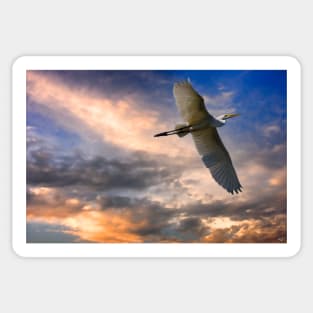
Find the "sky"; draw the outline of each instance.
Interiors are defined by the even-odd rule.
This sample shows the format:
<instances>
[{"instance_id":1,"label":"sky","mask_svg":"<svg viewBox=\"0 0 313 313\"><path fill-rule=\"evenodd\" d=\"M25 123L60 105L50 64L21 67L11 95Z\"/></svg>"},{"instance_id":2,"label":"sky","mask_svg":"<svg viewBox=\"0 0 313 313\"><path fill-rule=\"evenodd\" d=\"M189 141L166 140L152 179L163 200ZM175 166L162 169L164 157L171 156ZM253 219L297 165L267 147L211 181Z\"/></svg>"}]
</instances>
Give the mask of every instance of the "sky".
<instances>
[{"instance_id":1,"label":"sky","mask_svg":"<svg viewBox=\"0 0 313 313\"><path fill-rule=\"evenodd\" d=\"M59 70L41 71L27 71L27 243L34 243L172 243L283 243L287 241L286 224L286 86L287 80L286 71L276 70L257 70L247 71L221 70L113 71L77 71ZM182 122L176 107L173 95L173 83L188 79L203 98L208 110L214 117L226 113L240 113L239 117L228 120L226 125L218 129L221 138L229 152L243 189L242 193L231 195L216 183L198 155L190 135L181 138L174 136L153 138L154 134L173 129L176 124Z\"/></svg>"}]
</instances>

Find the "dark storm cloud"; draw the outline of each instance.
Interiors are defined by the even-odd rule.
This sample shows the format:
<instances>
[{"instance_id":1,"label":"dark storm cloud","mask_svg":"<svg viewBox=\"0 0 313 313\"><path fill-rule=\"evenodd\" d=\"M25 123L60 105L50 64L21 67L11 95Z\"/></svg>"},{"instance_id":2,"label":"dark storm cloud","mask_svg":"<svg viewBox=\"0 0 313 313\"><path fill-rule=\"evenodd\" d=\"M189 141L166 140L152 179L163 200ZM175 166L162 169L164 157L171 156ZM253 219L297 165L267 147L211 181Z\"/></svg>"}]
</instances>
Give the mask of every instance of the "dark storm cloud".
<instances>
[{"instance_id":1,"label":"dark storm cloud","mask_svg":"<svg viewBox=\"0 0 313 313\"><path fill-rule=\"evenodd\" d=\"M144 236L146 241L153 241L152 237L153 238L158 237L162 234L163 229L167 228L172 223L169 221L179 213L176 209L167 207L164 204L157 201L153 201L145 197L143 198L137 198L122 196L102 195L104 196L99 197L99 202L101 206L102 210L115 210L122 211L130 213L132 222L138 224L143 224L135 230L137 235Z\"/></svg>"},{"instance_id":2,"label":"dark storm cloud","mask_svg":"<svg viewBox=\"0 0 313 313\"><path fill-rule=\"evenodd\" d=\"M235 200L235 198L228 202L217 200L207 203L200 201L195 202L185 207L182 214L186 214L186 216L203 217L209 218L218 217L228 217L233 220L260 219L286 213L286 201L282 194L276 194L268 195L266 192L258 191L258 195L252 199L247 200L244 202Z\"/></svg>"},{"instance_id":3,"label":"dark storm cloud","mask_svg":"<svg viewBox=\"0 0 313 313\"><path fill-rule=\"evenodd\" d=\"M213 201L209 203L195 202L188 205L177 208L168 207L161 203L156 201L152 201L147 198L136 198L105 195L99 199L103 210L116 210L130 213L132 222L142 225L134 230L137 235L143 236L146 242L156 242L164 240L170 240L187 242L194 241L198 241L203 237L211 233L211 228L203 224L203 219L209 221L215 218L228 218L235 222L247 221L250 220L257 221L255 229L249 229L248 235L240 239L243 242L249 242L249 240L255 240L259 236L260 243L263 239L257 233L256 229L267 231L266 240L270 242L272 237L275 239L284 226L286 213L286 203L281 200L281 195L273 195L270 197L264 197L264 204L261 203L261 194L259 200L248 201L244 203ZM215 236L220 236L221 238L215 240L229 240L234 232L248 227L248 223L238 226L234 226L224 231L218 230ZM273 228L275 231L273 234L268 231ZM271 203L271 207L268 207L268 203Z\"/></svg>"},{"instance_id":4,"label":"dark storm cloud","mask_svg":"<svg viewBox=\"0 0 313 313\"><path fill-rule=\"evenodd\" d=\"M179 222L178 231L181 232L185 240L198 240L202 237L208 235L210 232L210 228L209 228L202 223L201 218L197 217L188 217Z\"/></svg>"},{"instance_id":5,"label":"dark storm cloud","mask_svg":"<svg viewBox=\"0 0 313 313\"><path fill-rule=\"evenodd\" d=\"M41 192L35 191L31 188L27 188L27 215L33 217L37 216L44 217L65 217L83 212L82 211L87 202L83 199L78 199L74 201L68 201L69 194L63 188L60 190L52 190L41 188Z\"/></svg>"},{"instance_id":6,"label":"dark storm cloud","mask_svg":"<svg viewBox=\"0 0 313 313\"><path fill-rule=\"evenodd\" d=\"M162 165L165 156L150 156L143 152L134 153L129 157L114 160L99 156L89 159L85 159L79 154L68 157L64 156L58 157L47 151L38 149L30 152L27 164L27 180L28 184L35 186L60 187L80 185L96 189L120 189L124 188L131 189L144 189L162 183L170 183L182 174L178 170L181 165L168 158L169 164L173 163L170 167Z\"/></svg>"},{"instance_id":7,"label":"dark storm cloud","mask_svg":"<svg viewBox=\"0 0 313 313\"><path fill-rule=\"evenodd\" d=\"M233 226L224 230L224 234L229 234L228 242L247 243L283 243L287 241L286 230L287 225L286 224L287 219L286 215L278 215L273 217L259 220L257 220L251 225L247 222L242 225L238 226ZM219 231L219 235L223 235L223 232ZM236 232L240 231L240 237ZM214 239L214 242L219 242ZM220 242L226 242L225 241Z\"/></svg>"},{"instance_id":8,"label":"dark storm cloud","mask_svg":"<svg viewBox=\"0 0 313 313\"><path fill-rule=\"evenodd\" d=\"M181 210L174 208L165 206L164 204L157 201L153 201L147 198L136 198L106 195L104 195L99 198L99 203L101 204L102 210L106 210L118 212L128 213L131 222L138 225L133 232L143 238L144 242L161 242L170 240L177 241L185 241L185 242L198 239L203 232L200 225L196 225L196 221L199 218L193 218L194 222L188 221L181 225L171 220L180 216ZM189 229L186 228L190 225Z\"/></svg>"}]
</instances>

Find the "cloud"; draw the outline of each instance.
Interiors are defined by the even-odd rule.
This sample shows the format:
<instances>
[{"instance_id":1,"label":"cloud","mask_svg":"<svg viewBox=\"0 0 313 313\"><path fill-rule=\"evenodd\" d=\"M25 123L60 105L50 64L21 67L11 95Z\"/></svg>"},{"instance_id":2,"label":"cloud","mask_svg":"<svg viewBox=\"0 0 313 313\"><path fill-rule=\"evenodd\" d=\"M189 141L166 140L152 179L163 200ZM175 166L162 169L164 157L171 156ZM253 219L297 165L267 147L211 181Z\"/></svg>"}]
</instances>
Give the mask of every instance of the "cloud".
<instances>
[{"instance_id":1,"label":"cloud","mask_svg":"<svg viewBox=\"0 0 313 313\"><path fill-rule=\"evenodd\" d=\"M99 95L89 90L72 88L56 79L35 71L27 71L27 83L28 105L32 110L37 111L41 114L50 116L62 126L74 132L79 134L88 141L93 137L98 138L102 138L103 141L124 149L149 151L149 153L159 153L165 150L167 155L178 155L181 151L179 148L180 144L172 138L166 141L156 140L153 136L155 133L173 128L172 123L164 119L165 114L161 114L163 107L162 105L148 109L145 103L137 96L137 101L130 95L124 99L113 100L108 96ZM186 149L185 154L191 153L190 149Z\"/></svg>"},{"instance_id":2,"label":"cloud","mask_svg":"<svg viewBox=\"0 0 313 313\"><path fill-rule=\"evenodd\" d=\"M27 192L27 217L31 219L42 218L47 221L51 221L55 218L62 218L74 215L84 210L86 202L81 199L69 196L55 188L39 187L28 187Z\"/></svg>"},{"instance_id":3,"label":"cloud","mask_svg":"<svg viewBox=\"0 0 313 313\"><path fill-rule=\"evenodd\" d=\"M63 190L52 188L41 188L32 188L28 191L31 197L27 204L27 220L30 226L28 230L28 242L51 242L55 239L57 243L61 241L76 242L140 242L141 238L133 230L136 225L129 218L129 213L121 212L102 211L97 203L90 202L77 198L69 198Z\"/></svg>"},{"instance_id":4,"label":"cloud","mask_svg":"<svg viewBox=\"0 0 313 313\"><path fill-rule=\"evenodd\" d=\"M181 220L180 221L178 226L177 229L182 235L181 234L182 241L187 242L185 241L193 242L193 241L197 242L202 241L201 237L205 237L209 235L211 231L210 227L208 227L203 223L201 218L193 217L188 217Z\"/></svg>"},{"instance_id":5,"label":"cloud","mask_svg":"<svg viewBox=\"0 0 313 313\"><path fill-rule=\"evenodd\" d=\"M80 186L85 186L90 188L106 190L115 188L120 189L124 188L131 189L143 189L160 184L168 184L179 177L184 168L182 163L172 158L160 155L152 156L144 152L138 152L121 159L110 159L100 156L88 159L83 158L80 154L76 154L70 157L59 157L46 150L39 149L30 151L27 164L27 180L28 184L36 186L40 185L49 187Z\"/></svg>"},{"instance_id":6,"label":"cloud","mask_svg":"<svg viewBox=\"0 0 313 313\"><path fill-rule=\"evenodd\" d=\"M76 235L71 234L71 229L63 225L45 223L33 222L28 222L26 230L26 239L27 243L68 243L81 242L80 237Z\"/></svg>"},{"instance_id":7,"label":"cloud","mask_svg":"<svg viewBox=\"0 0 313 313\"><path fill-rule=\"evenodd\" d=\"M245 187L244 193L239 197L225 197L225 193L212 179L199 159L198 163L183 156L179 159L168 156L138 152L127 153L116 159L109 159L101 156L93 157L87 159L78 153L71 155L56 154L52 147L46 146L33 134L34 143L29 148L27 167L28 192L27 197L27 217L29 222L51 223L68 227L72 230L67 232L83 241L106 242L211 242L224 240L238 242L262 240L264 231L264 235L268 241L277 239L277 232L269 234L263 222L266 218L274 220L277 215L286 216L286 195L282 188L285 184L285 168L274 169L266 164L272 162L285 149L275 145L268 156L265 152L254 162L242 163L243 180L249 182ZM218 220L221 227L215 227ZM284 235L283 226L279 232ZM251 183L251 176L255 177ZM277 228L273 223L272 228ZM139 197L139 191L143 196Z\"/></svg>"},{"instance_id":8,"label":"cloud","mask_svg":"<svg viewBox=\"0 0 313 313\"><path fill-rule=\"evenodd\" d=\"M276 125L270 125L263 127L263 131L265 136L268 137L269 137L278 133L280 133L281 130L279 126L275 124Z\"/></svg>"},{"instance_id":9,"label":"cloud","mask_svg":"<svg viewBox=\"0 0 313 313\"><path fill-rule=\"evenodd\" d=\"M28 103L27 160L27 216L30 240L47 240L101 242L277 242L278 238L283 241L286 235L286 145L272 122L266 122L267 128L259 133L237 127L240 123L219 130L233 161L244 190L242 194L235 196L228 195L213 179L201 161L190 138L152 138L153 133L173 128L174 113L166 105L172 104L171 81L166 79L160 83L166 90L151 87L156 78L150 73L141 73L142 77L137 80L139 74L135 73L131 82L119 73L104 75L80 72L76 74L68 72L51 74L46 72L30 71L27 76ZM229 112L238 93L222 88L217 95L205 98L210 105L222 104ZM79 137L78 146L67 144L72 139L66 131ZM42 124L31 123L39 118ZM243 123L243 128L250 127L250 123ZM57 238L55 233L60 233L61 238Z\"/></svg>"},{"instance_id":10,"label":"cloud","mask_svg":"<svg viewBox=\"0 0 313 313\"><path fill-rule=\"evenodd\" d=\"M233 96L234 98L235 92L233 91L225 91L222 89L220 89L220 92L216 95L214 95L204 94L203 97L207 105L218 106L223 106L231 104L232 100Z\"/></svg>"},{"instance_id":11,"label":"cloud","mask_svg":"<svg viewBox=\"0 0 313 313\"><path fill-rule=\"evenodd\" d=\"M188 165L192 163L202 170L201 163L190 138L179 139L173 136L159 139L152 138L152 134L172 127L169 121L161 120L165 115L153 108L148 109L144 103L133 103L132 98L119 102L113 101L87 89L79 88L75 85L68 86L64 81L45 75L40 72L33 71L28 73L28 96L40 103L40 107L47 107L54 112L55 120L64 120L62 126L67 127L74 127L75 131L84 135L91 132L95 135L88 138L88 142L92 142L91 138L97 138L94 145L98 146L107 143L123 149L118 156L124 158L127 151L141 151L151 155L155 154L157 159L162 154L173 157ZM244 170L240 169L252 167L246 163L254 162L253 166L258 166L262 164L263 168L277 168L283 165L285 150L282 144L280 151L274 151L274 147L267 147L256 145L254 140L239 140L239 147L236 140L229 141L229 136L233 137L236 133L229 133L233 127L222 131L222 139L226 142L236 168L239 173L248 173L250 169ZM111 146L104 151L104 159L109 160L115 158L117 154ZM226 101L232 97L234 92L224 91L219 96ZM173 167L173 162L169 162L163 157L163 167ZM193 166L191 176L199 178L202 174L197 174ZM212 184L214 193L219 191ZM233 141L238 145L233 147ZM89 146L84 152L90 150ZM123 129L119 131L121 124ZM210 174L204 173L210 178ZM205 184L211 181L205 180ZM95 77L101 78L101 75ZM160 157L160 165L162 160Z\"/></svg>"},{"instance_id":12,"label":"cloud","mask_svg":"<svg viewBox=\"0 0 313 313\"><path fill-rule=\"evenodd\" d=\"M252 243L283 243L287 241L286 232L286 216L284 215L282 216L276 216L270 219L254 221L248 221L239 226L232 226L228 228L224 229L218 229L210 234L212 235L207 237L205 239L206 242L219 242Z\"/></svg>"},{"instance_id":13,"label":"cloud","mask_svg":"<svg viewBox=\"0 0 313 313\"><path fill-rule=\"evenodd\" d=\"M28 203L27 218L29 222L47 223L61 225L68 228L67 234L78 236L79 240L85 240L98 242L211 242L224 240L228 242L262 242L263 239L269 242L272 240L276 242L278 237L286 237L286 212L285 207L286 203L282 202L283 197L279 195L273 195L269 198L264 197L261 202L262 195L256 201L230 201L226 202L220 201L202 202L198 201L177 207L170 206L166 203L152 200L147 197L142 198L127 196L111 195L105 192L92 199L86 199L82 197L75 198L68 195L65 188L53 188L33 187L28 190Z\"/></svg>"}]
</instances>

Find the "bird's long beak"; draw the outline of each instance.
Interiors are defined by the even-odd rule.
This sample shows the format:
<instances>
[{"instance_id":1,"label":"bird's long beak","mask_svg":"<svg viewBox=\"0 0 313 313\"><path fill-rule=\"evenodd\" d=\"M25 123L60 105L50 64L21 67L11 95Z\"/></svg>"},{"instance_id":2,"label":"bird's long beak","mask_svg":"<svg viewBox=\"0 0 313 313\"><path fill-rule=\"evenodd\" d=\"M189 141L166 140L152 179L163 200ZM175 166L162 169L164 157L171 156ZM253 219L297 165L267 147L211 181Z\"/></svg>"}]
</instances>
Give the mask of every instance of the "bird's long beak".
<instances>
[{"instance_id":1,"label":"bird's long beak","mask_svg":"<svg viewBox=\"0 0 313 313\"><path fill-rule=\"evenodd\" d=\"M240 116L240 114L236 113L232 113L234 114L229 114L229 118L236 117L236 116Z\"/></svg>"},{"instance_id":2,"label":"bird's long beak","mask_svg":"<svg viewBox=\"0 0 313 313\"><path fill-rule=\"evenodd\" d=\"M232 118L238 116L240 116L240 114L239 114L233 113L235 114L228 114L228 118Z\"/></svg>"}]
</instances>

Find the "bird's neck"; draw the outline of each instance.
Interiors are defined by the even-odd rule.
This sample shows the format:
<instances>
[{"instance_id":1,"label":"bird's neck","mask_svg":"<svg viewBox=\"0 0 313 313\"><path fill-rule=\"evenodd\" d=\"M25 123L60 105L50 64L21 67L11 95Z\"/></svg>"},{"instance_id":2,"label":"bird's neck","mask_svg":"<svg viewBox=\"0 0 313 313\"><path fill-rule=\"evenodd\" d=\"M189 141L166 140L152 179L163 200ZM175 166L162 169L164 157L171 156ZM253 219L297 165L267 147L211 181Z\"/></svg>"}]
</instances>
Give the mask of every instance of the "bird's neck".
<instances>
[{"instance_id":1,"label":"bird's neck","mask_svg":"<svg viewBox=\"0 0 313 313\"><path fill-rule=\"evenodd\" d=\"M201 121L201 122L192 125L191 131L195 131L203 129L205 129L208 127L213 127L215 128L220 127L225 125L226 121L224 120L212 117L209 118L204 120Z\"/></svg>"},{"instance_id":2,"label":"bird's neck","mask_svg":"<svg viewBox=\"0 0 313 313\"><path fill-rule=\"evenodd\" d=\"M215 118L210 121L211 127L221 127L225 125L226 124L226 120L224 120L219 118Z\"/></svg>"}]
</instances>

